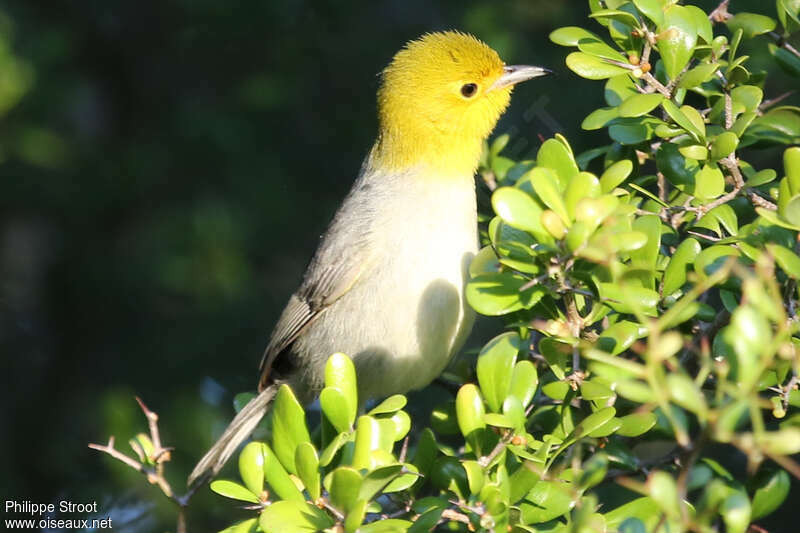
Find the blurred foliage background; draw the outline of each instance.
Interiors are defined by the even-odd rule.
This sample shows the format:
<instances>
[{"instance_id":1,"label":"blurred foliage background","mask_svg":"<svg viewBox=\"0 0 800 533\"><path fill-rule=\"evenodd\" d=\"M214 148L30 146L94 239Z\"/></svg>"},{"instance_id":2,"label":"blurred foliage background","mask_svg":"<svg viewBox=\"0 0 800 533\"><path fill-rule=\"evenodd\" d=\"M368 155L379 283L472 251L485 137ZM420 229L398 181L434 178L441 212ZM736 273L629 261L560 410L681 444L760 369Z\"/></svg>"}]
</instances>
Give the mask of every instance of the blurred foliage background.
<instances>
[{"instance_id":1,"label":"blurred foliage background","mask_svg":"<svg viewBox=\"0 0 800 533\"><path fill-rule=\"evenodd\" d=\"M4 499L98 501L103 516L113 512L118 529L149 531L173 526L171 505L129 469L88 449L85 444L146 429L134 393L160 414L163 442L177 447L170 470L177 486L231 417L233 394L254 388L256 366L273 323L298 281L328 220L349 187L376 133L375 98L379 73L404 42L428 31L456 28L479 35L510 63L531 63L553 68L558 75L520 86L496 133L512 133L509 155L520 160L556 131L566 134L577 152L602 143L603 131L581 132L580 121L603 102L600 90L566 70L563 61L568 51L549 42L546 35L557 27L585 23L588 8L583 0L444 1L256 2L229 3L207 0L38 2L7 0L0 8L0 360L1 489ZM189 529L205 531L231 522L228 508L206 489L193 501ZM772 13L775 7L753 0L734 0L732 10ZM790 77L770 76L768 97L793 88ZM749 52L755 67L768 61L765 40ZM479 347L496 328L487 327L468 347ZM778 168L778 151L765 154L768 164ZM716 2L696 2L710 12Z\"/></svg>"}]
</instances>

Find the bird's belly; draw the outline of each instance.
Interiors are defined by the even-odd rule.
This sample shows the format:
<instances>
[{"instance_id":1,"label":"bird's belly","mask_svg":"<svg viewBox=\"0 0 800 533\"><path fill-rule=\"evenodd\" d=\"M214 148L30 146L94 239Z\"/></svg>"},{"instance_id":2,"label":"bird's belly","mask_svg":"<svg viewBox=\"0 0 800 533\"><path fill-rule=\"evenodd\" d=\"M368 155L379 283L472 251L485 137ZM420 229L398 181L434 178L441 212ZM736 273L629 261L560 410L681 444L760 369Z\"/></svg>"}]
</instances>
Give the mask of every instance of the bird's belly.
<instances>
[{"instance_id":1,"label":"bird's belly","mask_svg":"<svg viewBox=\"0 0 800 533\"><path fill-rule=\"evenodd\" d=\"M428 197L428 201L390 210L402 216L384 218L381 242L375 242L377 253L367 275L343 297L323 313L302 341L322 349L325 357L334 352L342 352L353 357L357 370L362 400L424 387L442 372L453 354L459 349L472 326L474 315L464 300L464 289L469 263L477 250L477 225L474 203L474 191L471 186L462 197L435 198ZM367 317L356 324L345 317Z\"/></svg>"}]
</instances>

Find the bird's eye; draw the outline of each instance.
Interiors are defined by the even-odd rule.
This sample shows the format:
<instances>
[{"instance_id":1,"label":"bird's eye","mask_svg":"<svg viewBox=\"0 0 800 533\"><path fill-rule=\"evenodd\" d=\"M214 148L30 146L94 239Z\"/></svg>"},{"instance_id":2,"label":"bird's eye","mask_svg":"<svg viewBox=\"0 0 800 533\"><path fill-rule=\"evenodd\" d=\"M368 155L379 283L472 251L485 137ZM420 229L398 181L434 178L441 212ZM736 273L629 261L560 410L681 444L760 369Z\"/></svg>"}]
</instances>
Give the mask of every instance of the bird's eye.
<instances>
[{"instance_id":1,"label":"bird's eye","mask_svg":"<svg viewBox=\"0 0 800 533\"><path fill-rule=\"evenodd\" d=\"M473 83L469 83L461 86L461 93L465 98L470 98L476 94L478 89L477 84Z\"/></svg>"}]
</instances>

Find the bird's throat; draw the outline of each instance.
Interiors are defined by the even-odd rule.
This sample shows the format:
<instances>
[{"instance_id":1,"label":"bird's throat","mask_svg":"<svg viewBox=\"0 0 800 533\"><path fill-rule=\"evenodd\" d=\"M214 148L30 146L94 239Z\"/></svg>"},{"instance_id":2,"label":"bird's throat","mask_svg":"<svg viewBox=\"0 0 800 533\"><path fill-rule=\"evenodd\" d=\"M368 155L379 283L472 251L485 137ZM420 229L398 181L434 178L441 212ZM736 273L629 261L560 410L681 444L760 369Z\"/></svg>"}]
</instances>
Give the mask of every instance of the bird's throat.
<instances>
[{"instance_id":1,"label":"bird's throat","mask_svg":"<svg viewBox=\"0 0 800 533\"><path fill-rule=\"evenodd\" d=\"M477 169L483 147L482 139L443 133L405 134L399 132L383 131L372 149L370 156L371 165L375 168L397 172L421 167L428 169L434 176L456 176L473 175Z\"/></svg>"}]
</instances>

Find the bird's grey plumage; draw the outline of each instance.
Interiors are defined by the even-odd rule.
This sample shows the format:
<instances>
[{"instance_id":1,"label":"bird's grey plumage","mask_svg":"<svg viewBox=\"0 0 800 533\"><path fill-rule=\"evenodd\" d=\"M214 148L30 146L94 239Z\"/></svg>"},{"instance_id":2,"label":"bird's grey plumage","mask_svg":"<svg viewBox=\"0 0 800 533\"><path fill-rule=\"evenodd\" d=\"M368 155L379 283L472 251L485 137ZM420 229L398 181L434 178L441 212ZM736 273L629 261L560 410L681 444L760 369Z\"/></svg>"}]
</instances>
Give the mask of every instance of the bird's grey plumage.
<instances>
[{"instance_id":1,"label":"bird's grey plumage","mask_svg":"<svg viewBox=\"0 0 800 533\"><path fill-rule=\"evenodd\" d=\"M297 291L291 296L274 329L261 361L259 369L259 390L263 390L269 383L274 363L280 355L287 356L286 351L309 324L353 286L369 262L369 240L376 203L368 196L374 193L373 188L366 177L368 165L367 159L348 194L327 229ZM381 179L373 175L370 179Z\"/></svg>"}]
</instances>

